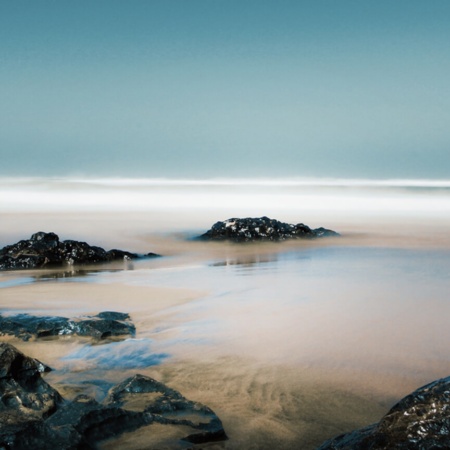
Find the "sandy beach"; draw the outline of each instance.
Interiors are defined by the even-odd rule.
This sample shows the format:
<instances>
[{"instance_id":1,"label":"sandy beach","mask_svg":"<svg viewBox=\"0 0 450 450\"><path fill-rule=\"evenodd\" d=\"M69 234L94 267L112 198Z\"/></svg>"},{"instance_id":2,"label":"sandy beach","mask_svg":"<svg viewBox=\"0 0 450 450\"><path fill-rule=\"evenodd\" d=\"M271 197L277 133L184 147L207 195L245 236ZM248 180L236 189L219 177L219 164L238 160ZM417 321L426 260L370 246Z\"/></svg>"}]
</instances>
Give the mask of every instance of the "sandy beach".
<instances>
[{"instance_id":1,"label":"sandy beach","mask_svg":"<svg viewBox=\"0 0 450 450\"><path fill-rule=\"evenodd\" d=\"M186 216L171 210L87 211L14 211L7 207L2 216L2 246L27 237L38 230L58 232L61 239L78 239L103 247L162 254L162 258L94 265L0 273L1 315L23 313L72 317L90 316L105 311L128 312L137 330L134 338L93 345L88 338L66 337L23 341L5 336L0 338L54 368L45 378L69 400L82 392L101 400L112 385L135 373L150 375L187 396L212 408L223 422L229 440L209 446L213 448L314 449L328 438L377 421L396 401L423 384L449 374L448 340L450 247L448 211L437 206L432 214L423 211L371 214L355 210L332 217L322 211L308 211L305 222L313 226L326 226L342 233L338 239L238 245L231 243L207 243L190 240L217 220L234 216L226 207L217 211L199 207ZM183 448L180 430L169 430L153 425L104 443L102 449ZM289 209L276 216L277 208L266 205L270 216L296 223L297 212ZM446 206L446 194L440 194Z\"/></svg>"}]
</instances>

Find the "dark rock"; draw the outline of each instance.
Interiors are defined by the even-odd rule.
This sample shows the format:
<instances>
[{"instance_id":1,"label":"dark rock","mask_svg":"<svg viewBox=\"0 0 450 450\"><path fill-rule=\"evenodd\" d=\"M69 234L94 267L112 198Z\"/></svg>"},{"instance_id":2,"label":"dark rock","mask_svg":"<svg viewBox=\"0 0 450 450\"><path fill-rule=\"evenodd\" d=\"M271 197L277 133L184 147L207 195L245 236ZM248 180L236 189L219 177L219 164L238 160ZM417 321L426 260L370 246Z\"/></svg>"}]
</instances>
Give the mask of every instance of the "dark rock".
<instances>
[{"instance_id":1,"label":"dark rock","mask_svg":"<svg viewBox=\"0 0 450 450\"><path fill-rule=\"evenodd\" d=\"M107 259L112 260L119 260L121 259L126 260L130 260L139 258L139 254L131 253L129 252L116 249L113 249L107 252L106 253Z\"/></svg>"},{"instance_id":2,"label":"dark rock","mask_svg":"<svg viewBox=\"0 0 450 450\"><path fill-rule=\"evenodd\" d=\"M85 242L70 240L61 242L55 233L38 232L32 235L30 240L23 240L0 249L0 270L31 269L53 266L59 266L67 264L91 264L109 262L117 260L130 260L142 257L154 257L159 255L149 253L143 256L125 251L115 249L107 251L100 247L95 246L91 246Z\"/></svg>"},{"instance_id":3,"label":"dark rock","mask_svg":"<svg viewBox=\"0 0 450 450\"><path fill-rule=\"evenodd\" d=\"M133 402L134 398L143 394L154 394L148 397L144 410L147 413L151 414L155 422L164 424L188 426L199 431L185 437L184 440L194 443L203 443L227 439L222 423L215 413L208 407L199 403L188 400L177 391L168 387L152 378L137 374L121 383L112 389L109 395L108 404L122 407L126 409L128 402Z\"/></svg>"},{"instance_id":4,"label":"dark rock","mask_svg":"<svg viewBox=\"0 0 450 450\"><path fill-rule=\"evenodd\" d=\"M0 447L9 449L22 448L18 443L18 438L22 435L29 433L33 428L38 428L44 419L52 414L64 402L59 393L46 383L41 377L41 373L51 370L47 366L35 359L26 356L10 345L5 343L0 343Z\"/></svg>"},{"instance_id":5,"label":"dark rock","mask_svg":"<svg viewBox=\"0 0 450 450\"><path fill-rule=\"evenodd\" d=\"M385 450L389 449L410 450L437 450L450 448L450 376L433 382L420 388L404 398L399 402L383 417L379 423L342 435L327 441L320 446L318 450Z\"/></svg>"},{"instance_id":6,"label":"dark rock","mask_svg":"<svg viewBox=\"0 0 450 450\"><path fill-rule=\"evenodd\" d=\"M178 392L151 378L141 375L135 375L111 389L107 398L102 404L85 395L80 395L70 402L64 401L58 393L41 379L40 373L45 366L37 361L27 357L8 344L0 344L0 381L1 385L0 398L0 448L17 450L28 449L42 450L47 449L96 449L98 443L106 439L155 423L173 426L189 427L196 431L183 439L193 443L204 443L227 439L226 435L220 420L211 409L203 405L186 399ZM17 401L10 400L17 397Z\"/></svg>"},{"instance_id":7,"label":"dark rock","mask_svg":"<svg viewBox=\"0 0 450 450\"><path fill-rule=\"evenodd\" d=\"M154 253L150 252L144 255L146 257L153 258L157 257L161 257L161 255Z\"/></svg>"},{"instance_id":8,"label":"dark rock","mask_svg":"<svg viewBox=\"0 0 450 450\"><path fill-rule=\"evenodd\" d=\"M90 336L99 339L104 339L112 336L135 335L135 329L134 325L126 321L121 321L109 319L94 318L90 319L82 320L76 322L72 320L70 324L73 328L75 333L81 336Z\"/></svg>"},{"instance_id":9,"label":"dark rock","mask_svg":"<svg viewBox=\"0 0 450 450\"><path fill-rule=\"evenodd\" d=\"M84 395L79 395L72 402L68 402L45 421L47 440L50 438L55 443L68 436L72 439L72 447L75 443L76 448L95 448L95 443L122 433L133 431L142 426L147 425L153 422L153 417L149 414L137 411L130 411L111 405L104 405L89 397ZM58 448L53 445L52 448Z\"/></svg>"},{"instance_id":10,"label":"dark rock","mask_svg":"<svg viewBox=\"0 0 450 450\"><path fill-rule=\"evenodd\" d=\"M288 239L313 239L322 237L339 236L337 232L323 228L312 229L301 223L295 225L285 223L265 217L259 218L233 218L215 223L210 230L198 237L202 240L214 240L218 241L229 240L237 242L264 241L280 241Z\"/></svg>"},{"instance_id":11,"label":"dark rock","mask_svg":"<svg viewBox=\"0 0 450 450\"><path fill-rule=\"evenodd\" d=\"M26 314L21 314L13 316L4 316L0 315L0 334L5 335L12 335L26 341L33 337L39 338L53 336L71 335L88 336L98 339L103 339L114 336L135 336L135 326L130 322L128 314L116 312L103 312L95 316L84 319L69 319L64 317L52 316L33 316Z\"/></svg>"},{"instance_id":12,"label":"dark rock","mask_svg":"<svg viewBox=\"0 0 450 450\"><path fill-rule=\"evenodd\" d=\"M101 312L95 316L101 319L116 320L121 321L130 320L130 316L126 313L109 311L103 311L105 312Z\"/></svg>"}]
</instances>

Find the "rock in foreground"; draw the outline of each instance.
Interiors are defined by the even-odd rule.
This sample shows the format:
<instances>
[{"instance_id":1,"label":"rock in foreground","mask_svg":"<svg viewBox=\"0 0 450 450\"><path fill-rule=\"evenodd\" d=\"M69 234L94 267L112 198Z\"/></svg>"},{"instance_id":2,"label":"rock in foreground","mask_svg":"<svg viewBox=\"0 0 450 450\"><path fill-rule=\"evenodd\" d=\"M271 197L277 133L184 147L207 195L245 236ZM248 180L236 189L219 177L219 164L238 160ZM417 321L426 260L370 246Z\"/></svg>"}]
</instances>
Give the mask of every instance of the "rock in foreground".
<instances>
[{"instance_id":1,"label":"rock in foreground","mask_svg":"<svg viewBox=\"0 0 450 450\"><path fill-rule=\"evenodd\" d=\"M288 239L313 239L322 237L339 236L339 234L334 231L323 228L312 229L306 225L300 223L295 225L281 222L267 217L259 218L233 218L215 223L209 231L199 237L199 239L221 241L228 240L238 242L265 241L280 241Z\"/></svg>"},{"instance_id":2,"label":"rock in foreground","mask_svg":"<svg viewBox=\"0 0 450 450\"><path fill-rule=\"evenodd\" d=\"M26 341L33 337L38 338L53 336L65 336L70 335L89 336L99 340L114 336L135 336L135 327L131 322L128 314L117 312L109 312L107 311L91 317L74 319L56 316L33 316L26 314L20 314L12 316L2 316L0 313L0 335L12 335Z\"/></svg>"},{"instance_id":3,"label":"rock in foreground","mask_svg":"<svg viewBox=\"0 0 450 450\"><path fill-rule=\"evenodd\" d=\"M450 448L450 376L433 382L420 388L404 398L399 402L383 417L379 423L342 435L327 441L320 446L318 450L352 450L356 449L373 450L385 450L389 449L408 450L437 450Z\"/></svg>"},{"instance_id":4,"label":"rock in foreground","mask_svg":"<svg viewBox=\"0 0 450 450\"><path fill-rule=\"evenodd\" d=\"M148 257L160 256L153 253L145 255L140 255L121 250L114 249L107 251L100 247L95 246L91 246L85 242L76 241L72 240L60 241L58 235L51 233L39 232L32 235L30 239L26 240L22 240L14 244L6 246L0 250L0 270L31 269L53 266L61 266L65 264L88 264L109 262L117 260L129 260L138 258L143 256Z\"/></svg>"},{"instance_id":5,"label":"rock in foreground","mask_svg":"<svg viewBox=\"0 0 450 450\"><path fill-rule=\"evenodd\" d=\"M179 428L184 433L190 433L182 439L192 443L204 443L227 439L221 421L212 410L205 406L186 399L180 393L149 377L139 375L129 378L111 389L108 397L102 404L85 395L80 395L72 401L63 400L59 393L42 379L40 373L46 369L44 365L38 361L27 357L9 344L0 342L0 448L17 450L28 449L42 450L53 449L63 450L82 449L95 449L100 441L155 423ZM152 433L151 426L148 432Z\"/></svg>"}]
</instances>

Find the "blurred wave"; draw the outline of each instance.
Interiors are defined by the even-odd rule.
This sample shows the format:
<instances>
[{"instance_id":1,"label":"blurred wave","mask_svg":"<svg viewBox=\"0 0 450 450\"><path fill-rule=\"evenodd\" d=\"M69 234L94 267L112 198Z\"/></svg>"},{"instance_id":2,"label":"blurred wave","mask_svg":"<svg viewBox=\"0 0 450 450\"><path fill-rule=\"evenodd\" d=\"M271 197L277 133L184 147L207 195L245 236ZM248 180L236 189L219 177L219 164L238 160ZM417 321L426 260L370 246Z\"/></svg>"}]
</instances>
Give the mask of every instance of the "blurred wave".
<instances>
[{"instance_id":1,"label":"blurred wave","mask_svg":"<svg viewBox=\"0 0 450 450\"><path fill-rule=\"evenodd\" d=\"M238 213L262 215L276 214L282 212L312 212L374 214L421 213L450 216L450 180L380 180L346 179L229 179L194 180L170 179L84 178L0 178L0 212L73 211L190 211L227 210Z\"/></svg>"}]
</instances>

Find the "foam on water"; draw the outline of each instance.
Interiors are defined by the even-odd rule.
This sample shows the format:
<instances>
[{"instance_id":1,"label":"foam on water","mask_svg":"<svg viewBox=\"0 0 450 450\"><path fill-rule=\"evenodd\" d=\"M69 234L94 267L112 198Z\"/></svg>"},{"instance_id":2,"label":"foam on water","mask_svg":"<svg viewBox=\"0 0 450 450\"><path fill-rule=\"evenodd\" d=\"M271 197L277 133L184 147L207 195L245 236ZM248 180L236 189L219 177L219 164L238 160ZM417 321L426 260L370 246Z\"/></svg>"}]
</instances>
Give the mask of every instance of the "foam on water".
<instances>
[{"instance_id":1,"label":"foam on water","mask_svg":"<svg viewBox=\"0 0 450 450\"><path fill-rule=\"evenodd\" d=\"M175 212L219 210L261 215L302 212L315 214L402 215L424 214L448 218L450 214L450 180L398 180L266 179L222 179L200 180L164 179L130 179L118 178L92 179L70 178L0 178L0 212L107 211L127 212L136 211L150 211Z\"/></svg>"}]
</instances>

